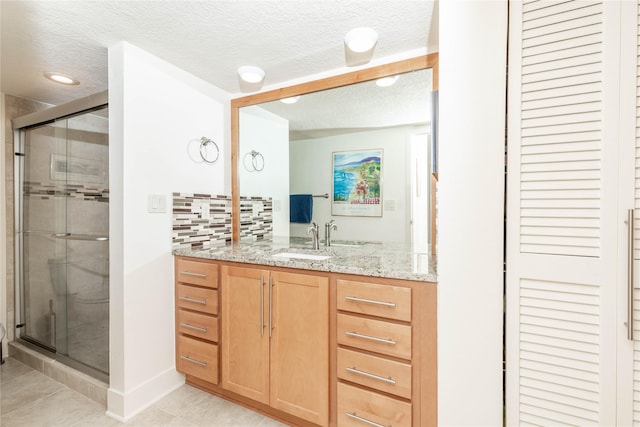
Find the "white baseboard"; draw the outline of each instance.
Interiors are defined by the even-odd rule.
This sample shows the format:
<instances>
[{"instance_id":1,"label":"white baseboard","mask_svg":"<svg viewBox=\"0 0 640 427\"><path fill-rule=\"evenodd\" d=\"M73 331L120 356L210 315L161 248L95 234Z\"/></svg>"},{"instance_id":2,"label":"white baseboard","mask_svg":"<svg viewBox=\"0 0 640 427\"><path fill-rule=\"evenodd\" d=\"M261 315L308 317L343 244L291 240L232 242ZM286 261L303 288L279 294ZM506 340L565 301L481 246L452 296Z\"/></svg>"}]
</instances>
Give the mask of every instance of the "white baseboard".
<instances>
[{"instance_id":1,"label":"white baseboard","mask_svg":"<svg viewBox=\"0 0 640 427\"><path fill-rule=\"evenodd\" d=\"M122 391L109 388L107 399L107 408L106 415L123 423L128 421L170 393L182 386L185 382L185 376L179 373L172 367L147 381L127 391Z\"/></svg>"}]
</instances>

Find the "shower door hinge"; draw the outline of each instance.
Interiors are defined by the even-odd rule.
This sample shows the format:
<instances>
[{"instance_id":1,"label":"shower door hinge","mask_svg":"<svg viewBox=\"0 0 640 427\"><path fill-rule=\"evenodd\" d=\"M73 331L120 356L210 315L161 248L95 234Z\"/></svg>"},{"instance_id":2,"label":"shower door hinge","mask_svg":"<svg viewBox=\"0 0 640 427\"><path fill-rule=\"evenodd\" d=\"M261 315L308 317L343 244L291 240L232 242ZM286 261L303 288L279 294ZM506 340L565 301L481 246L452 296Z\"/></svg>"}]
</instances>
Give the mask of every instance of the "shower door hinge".
<instances>
[{"instance_id":1,"label":"shower door hinge","mask_svg":"<svg viewBox=\"0 0 640 427\"><path fill-rule=\"evenodd\" d=\"M24 327L26 325L23 323L19 324L17 324L16 326L16 330L17 329Z\"/></svg>"},{"instance_id":2,"label":"shower door hinge","mask_svg":"<svg viewBox=\"0 0 640 427\"><path fill-rule=\"evenodd\" d=\"M17 156L23 156L24 158L25 154L23 153L14 153L16 157Z\"/></svg>"}]
</instances>

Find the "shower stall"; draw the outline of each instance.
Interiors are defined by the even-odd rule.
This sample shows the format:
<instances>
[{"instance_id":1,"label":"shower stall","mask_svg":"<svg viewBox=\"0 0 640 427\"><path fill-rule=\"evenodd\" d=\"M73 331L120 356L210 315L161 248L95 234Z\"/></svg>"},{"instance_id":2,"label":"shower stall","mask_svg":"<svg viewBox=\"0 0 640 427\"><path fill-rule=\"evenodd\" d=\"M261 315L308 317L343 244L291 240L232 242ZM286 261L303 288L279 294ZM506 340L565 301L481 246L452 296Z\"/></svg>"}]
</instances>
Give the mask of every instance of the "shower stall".
<instances>
[{"instance_id":1,"label":"shower stall","mask_svg":"<svg viewBox=\"0 0 640 427\"><path fill-rule=\"evenodd\" d=\"M103 93L16 119L12 122L15 134L16 260L16 336L68 365L101 379L108 378L109 366L108 326L109 322L109 222L108 155L109 147L107 94Z\"/></svg>"}]
</instances>

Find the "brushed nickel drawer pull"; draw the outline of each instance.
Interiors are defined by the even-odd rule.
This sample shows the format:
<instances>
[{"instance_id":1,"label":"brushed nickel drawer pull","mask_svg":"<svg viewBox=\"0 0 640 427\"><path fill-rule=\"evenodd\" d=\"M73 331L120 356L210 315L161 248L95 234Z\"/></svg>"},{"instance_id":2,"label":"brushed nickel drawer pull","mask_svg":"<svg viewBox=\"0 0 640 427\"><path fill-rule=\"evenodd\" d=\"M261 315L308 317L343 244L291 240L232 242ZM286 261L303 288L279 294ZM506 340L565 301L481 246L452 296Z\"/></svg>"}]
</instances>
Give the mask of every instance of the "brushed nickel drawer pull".
<instances>
[{"instance_id":1,"label":"brushed nickel drawer pull","mask_svg":"<svg viewBox=\"0 0 640 427\"><path fill-rule=\"evenodd\" d=\"M260 301L259 299L260 307L260 326L261 336L264 336L264 329L266 325L265 326L264 319L264 277L261 276L260 283Z\"/></svg>"},{"instance_id":2,"label":"brushed nickel drawer pull","mask_svg":"<svg viewBox=\"0 0 640 427\"><path fill-rule=\"evenodd\" d=\"M362 417L358 416L355 412L353 413L346 412L345 415L353 419L361 422L368 425L376 427L392 427L391 423L387 426L374 422Z\"/></svg>"},{"instance_id":3,"label":"brushed nickel drawer pull","mask_svg":"<svg viewBox=\"0 0 640 427\"><path fill-rule=\"evenodd\" d=\"M270 339L272 336L272 332L274 328L273 323L273 289L274 285L273 282L273 278L274 277L270 276L269 281L269 335Z\"/></svg>"},{"instance_id":4,"label":"brushed nickel drawer pull","mask_svg":"<svg viewBox=\"0 0 640 427\"><path fill-rule=\"evenodd\" d=\"M181 325L179 326L195 330L201 332L206 333L208 330L209 329L197 326L192 325L188 323L183 323L185 322L179 324Z\"/></svg>"},{"instance_id":5,"label":"brushed nickel drawer pull","mask_svg":"<svg viewBox=\"0 0 640 427\"><path fill-rule=\"evenodd\" d=\"M345 370L352 373L367 377L373 379L385 382L391 384L395 385L396 381L390 377L384 377L359 370L356 368L346 367Z\"/></svg>"},{"instance_id":6,"label":"brushed nickel drawer pull","mask_svg":"<svg viewBox=\"0 0 640 427\"><path fill-rule=\"evenodd\" d=\"M395 341L391 339L385 339L357 333L358 332L352 332L348 331L344 333L347 335L347 336L364 339L382 343L384 343L392 345L397 345L396 341Z\"/></svg>"},{"instance_id":7,"label":"brushed nickel drawer pull","mask_svg":"<svg viewBox=\"0 0 640 427\"><path fill-rule=\"evenodd\" d=\"M352 296L346 296L345 299L349 301L356 302L366 303L370 304L379 305L387 307L396 307L395 303L380 301L365 299Z\"/></svg>"},{"instance_id":8,"label":"brushed nickel drawer pull","mask_svg":"<svg viewBox=\"0 0 640 427\"><path fill-rule=\"evenodd\" d=\"M634 319L633 315L634 309L633 305L634 299L634 247L635 235L634 237L635 229L635 218L634 209L629 209L627 222L628 226L628 233L627 274L628 283L627 284L627 322L624 323L627 327L627 339L630 341L634 341Z\"/></svg>"},{"instance_id":9,"label":"brushed nickel drawer pull","mask_svg":"<svg viewBox=\"0 0 640 427\"><path fill-rule=\"evenodd\" d=\"M185 275L202 278L206 278L208 274L190 272L188 271L181 271L180 274Z\"/></svg>"},{"instance_id":10,"label":"brushed nickel drawer pull","mask_svg":"<svg viewBox=\"0 0 640 427\"><path fill-rule=\"evenodd\" d=\"M189 362L199 365L203 367L207 367L207 363L194 359L193 359L188 356L181 355L180 358Z\"/></svg>"},{"instance_id":11,"label":"brushed nickel drawer pull","mask_svg":"<svg viewBox=\"0 0 640 427\"><path fill-rule=\"evenodd\" d=\"M178 299L188 302L195 303L199 304L206 305L207 302L206 299L196 299L186 296L182 296Z\"/></svg>"}]
</instances>

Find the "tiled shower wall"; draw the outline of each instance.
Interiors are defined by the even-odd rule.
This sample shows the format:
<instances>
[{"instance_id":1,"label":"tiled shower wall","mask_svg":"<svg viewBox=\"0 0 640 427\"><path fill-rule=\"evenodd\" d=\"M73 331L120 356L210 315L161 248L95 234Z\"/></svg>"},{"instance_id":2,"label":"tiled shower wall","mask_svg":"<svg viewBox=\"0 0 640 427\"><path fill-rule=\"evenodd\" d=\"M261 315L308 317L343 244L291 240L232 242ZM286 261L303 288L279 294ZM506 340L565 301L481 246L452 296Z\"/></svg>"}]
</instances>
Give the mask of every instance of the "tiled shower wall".
<instances>
[{"instance_id":1,"label":"tiled shower wall","mask_svg":"<svg viewBox=\"0 0 640 427\"><path fill-rule=\"evenodd\" d=\"M6 300L7 314L6 337L7 341L12 341L15 337L15 305L14 294L15 280L14 237L15 233L14 226L14 187L15 183L14 178L14 143L13 130L11 124L11 120L31 113L49 108L51 105L24 99L8 95L4 95L5 111L5 131L4 140L5 160L4 171L5 169L6 213L6 234L5 238L6 250L6 264L7 268L6 277Z\"/></svg>"},{"instance_id":2,"label":"tiled shower wall","mask_svg":"<svg viewBox=\"0 0 640 427\"><path fill-rule=\"evenodd\" d=\"M38 197L42 199L48 199L54 197L69 197L73 199L77 199L87 201L108 202L109 192L108 188L101 187L82 184L69 184L65 185L36 182L24 182L24 196Z\"/></svg>"},{"instance_id":3,"label":"tiled shower wall","mask_svg":"<svg viewBox=\"0 0 640 427\"><path fill-rule=\"evenodd\" d=\"M231 197L223 195L217 195L186 193L173 193L172 224L172 249L190 248L195 249L205 249L217 244L223 244L232 240L232 202ZM242 197L240 203L241 216L240 221L241 240L260 240L272 235L272 199L262 197Z\"/></svg>"}]
</instances>

